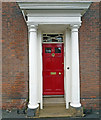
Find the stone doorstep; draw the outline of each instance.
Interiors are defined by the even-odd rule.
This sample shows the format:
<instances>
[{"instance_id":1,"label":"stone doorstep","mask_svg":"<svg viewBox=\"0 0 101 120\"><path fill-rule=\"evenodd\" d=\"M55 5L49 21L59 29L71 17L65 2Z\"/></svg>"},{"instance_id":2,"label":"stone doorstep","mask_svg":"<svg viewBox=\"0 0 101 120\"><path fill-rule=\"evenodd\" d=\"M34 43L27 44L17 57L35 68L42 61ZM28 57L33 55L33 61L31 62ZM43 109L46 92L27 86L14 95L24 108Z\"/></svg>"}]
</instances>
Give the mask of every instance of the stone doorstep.
<instances>
[{"instance_id":1,"label":"stone doorstep","mask_svg":"<svg viewBox=\"0 0 101 120\"><path fill-rule=\"evenodd\" d=\"M57 107L60 106L58 107L64 106L65 108L65 104L63 103L45 103L43 104L43 108L46 107Z\"/></svg>"},{"instance_id":2,"label":"stone doorstep","mask_svg":"<svg viewBox=\"0 0 101 120\"><path fill-rule=\"evenodd\" d=\"M55 104L60 103L64 103L65 105L65 101L64 98L44 98L43 101L44 104L48 104L46 103L50 104L55 103Z\"/></svg>"},{"instance_id":3,"label":"stone doorstep","mask_svg":"<svg viewBox=\"0 0 101 120\"><path fill-rule=\"evenodd\" d=\"M54 103L54 107L52 103L52 106L48 104L43 107L45 108L41 110L38 108L39 109L28 111L30 112L28 117L28 113L27 116L27 117L32 118L36 118L51 117L83 117L84 116L83 111L83 107L77 108L75 108L70 106L68 110L65 109L65 105L61 104L57 104L56 106Z\"/></svg>"},{"instance_id":4,"label":"stone doorstep","mask_svg":"<svg viewBox=\"0 0 101 120\"><path fill-rule=\"evenodd\" d=\"M45 106L45 110L44 108L43 111L43 112L47 112L45 114L41 112L42 110L40 110L41 115L40 113L39 116L40 117L83 117L84 116L83 112L83 108L82 107L78 108L75 108L70 106L68 110L66 108L65 110L65 105L61 104L62 105L58 104L53 106L53 103L52 106L48 105L50 106ZM49 110L50 109L52 110ZM45 115L42 115L43 114Z\"/></svg>"}]
</instances>

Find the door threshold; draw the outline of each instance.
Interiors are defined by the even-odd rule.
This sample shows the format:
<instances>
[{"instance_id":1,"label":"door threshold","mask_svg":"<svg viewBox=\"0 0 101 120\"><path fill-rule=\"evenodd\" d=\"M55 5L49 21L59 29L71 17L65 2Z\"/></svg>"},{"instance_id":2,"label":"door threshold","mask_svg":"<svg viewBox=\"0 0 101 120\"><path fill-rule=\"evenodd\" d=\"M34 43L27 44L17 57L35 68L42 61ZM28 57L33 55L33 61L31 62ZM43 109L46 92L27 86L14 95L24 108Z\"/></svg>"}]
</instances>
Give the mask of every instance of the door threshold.
<instances>
[{"instance_id":1,"label":"door threshold","mask_svg":"<svg viewBox=\"0 0 101 120\"><path fill-rule=\"evenodd\" d=\"M60 97L58 98L62 97L63 99L64 95L43 95L43 98L57 98Z\"/></svg>"}]
</instances>

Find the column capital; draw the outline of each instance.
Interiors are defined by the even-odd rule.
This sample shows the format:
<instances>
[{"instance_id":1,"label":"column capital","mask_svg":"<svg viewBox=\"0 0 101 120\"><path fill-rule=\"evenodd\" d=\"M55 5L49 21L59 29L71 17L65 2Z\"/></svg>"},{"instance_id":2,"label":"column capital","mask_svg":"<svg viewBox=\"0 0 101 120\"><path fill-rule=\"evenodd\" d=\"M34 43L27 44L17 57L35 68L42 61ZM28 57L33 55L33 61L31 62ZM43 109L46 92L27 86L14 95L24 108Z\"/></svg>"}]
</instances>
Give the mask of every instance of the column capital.
<instances>
[{"instance_id":1,"label":"column capital","mask_svg":"<svg viewBox=\"0 0 101 120\"><path fill-rule=\"evenodd\" d=\"M78 32L78 30L81 25L82 24L71 24L70 27L73 33L74 32Z\"/></svg>"},{"instance_id":2,"label":"column capital","mask_svg":"<svg viewBox=\"0 0 101 120\"><path fill-rule=\"evenodd\" d=\"M33 25L35 24L31 25L28 25L29 32L36 32L38 27L38 25Z\"/></svg>"}]
</instances>

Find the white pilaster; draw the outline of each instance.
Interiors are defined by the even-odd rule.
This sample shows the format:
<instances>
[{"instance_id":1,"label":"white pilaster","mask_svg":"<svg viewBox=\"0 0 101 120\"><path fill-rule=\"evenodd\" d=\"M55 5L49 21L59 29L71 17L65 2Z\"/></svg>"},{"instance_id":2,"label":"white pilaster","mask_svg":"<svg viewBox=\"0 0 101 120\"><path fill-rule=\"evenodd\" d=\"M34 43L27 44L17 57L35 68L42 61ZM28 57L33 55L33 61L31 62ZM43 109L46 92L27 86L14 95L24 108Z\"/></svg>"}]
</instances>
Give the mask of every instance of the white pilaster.
<instances>
[{"instance_id":1,"label":"white pilaster","mask_svg":"<svg viewBox=\"0 0 101 120\"><path fill-rule=\"evenodd\" d=\"M71 100L72 98L70 105L73 107L80 107L81 106L80 101L80 82L79 67L79 47L78 34L78 30L79 26L77 25L72 25L71 28L71 51L72 59L71 63L72 61L71 66L71 68L72 72L71 70L72 78L72 82L71 80L72 84L71 82L72 86L72 96Z\"/></svg>"},{"instance_id":2,"label":"white pilaster","mask_svg":"<svg viewBox=\"0 0 101 120\"><path fill-rule=\"evenodd\" d=\"M70 108L69 107L69 103L71 100L70 101L71 95L70 93L71 89L71 83L70 85L71 77L71 38L70 33L71 35L70 31L71 30L67 28L65 32L65 44L64 42L65 46L65 67L64 65L65 69L65 76L66 78L64 86L65 84L65 91L66 95L65 93L66 105L66 109Z\"/></svg>"},{"instance_id":3,"label":"white pilaster","mask_svg":"<svg viewBox=\"0 0 101 120\"><path fill-rule=\"evenodd\" d=\"M30 25L29 28L29 103L28 108L32 109L36 109L39 105L38 104L38 100L37 85L37 26L33 25Z\"/></svg>"}]
</instances>

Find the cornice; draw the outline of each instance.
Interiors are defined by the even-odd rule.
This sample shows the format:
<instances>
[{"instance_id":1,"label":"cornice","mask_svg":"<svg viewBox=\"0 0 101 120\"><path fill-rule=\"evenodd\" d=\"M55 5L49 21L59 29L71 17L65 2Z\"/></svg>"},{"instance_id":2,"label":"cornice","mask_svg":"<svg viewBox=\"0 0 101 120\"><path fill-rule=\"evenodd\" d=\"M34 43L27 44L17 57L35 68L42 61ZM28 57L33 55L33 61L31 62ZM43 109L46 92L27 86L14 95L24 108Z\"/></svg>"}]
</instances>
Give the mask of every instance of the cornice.
<instances>
[{"instance_id":1,"label":"cornice","mask_svg":"<svg viewBox=\"0 0 101 120\"><path fill-rule=\"evenodd\" d=\"M86 2L69 2L65 1L61 2L48 2L50 1L46 2L40 2L36 1L38 2L18 2L19 7L23 10L26 9L27 10L31 9L29 10L34 9L32 10L39 9L55 9L53 10L57 9L61 9L59 10L64 9L65 9L69 10L74 9L78 10L81 9L79 10L88 9L89 5L90 7L91 2L86 1L88 2L84 1Z\"/></svg>"}]
</instances>

